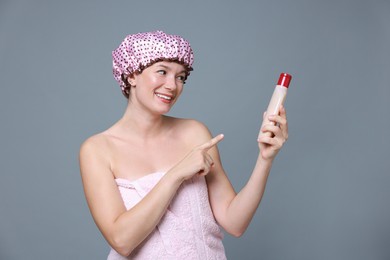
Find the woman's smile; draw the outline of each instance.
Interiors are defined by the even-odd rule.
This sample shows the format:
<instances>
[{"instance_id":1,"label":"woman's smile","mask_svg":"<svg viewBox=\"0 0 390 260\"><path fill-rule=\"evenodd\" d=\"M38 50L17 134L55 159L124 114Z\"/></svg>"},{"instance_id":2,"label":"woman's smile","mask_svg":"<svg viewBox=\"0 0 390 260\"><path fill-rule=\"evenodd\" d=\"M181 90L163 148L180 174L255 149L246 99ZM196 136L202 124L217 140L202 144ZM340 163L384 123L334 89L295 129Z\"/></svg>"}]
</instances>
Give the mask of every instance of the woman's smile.
<instances>
[{"instance_id":1,"label":"woman's smile","mask_svg":"<svg viewBox=\"0 0 390 260\"><path fill-rule=\"evenodd\" d=\"M162 102L166 103L170 103L174 100L174 96L170 94L166 94L155 92L155 94Z\"/></svg>"}]
</instances>

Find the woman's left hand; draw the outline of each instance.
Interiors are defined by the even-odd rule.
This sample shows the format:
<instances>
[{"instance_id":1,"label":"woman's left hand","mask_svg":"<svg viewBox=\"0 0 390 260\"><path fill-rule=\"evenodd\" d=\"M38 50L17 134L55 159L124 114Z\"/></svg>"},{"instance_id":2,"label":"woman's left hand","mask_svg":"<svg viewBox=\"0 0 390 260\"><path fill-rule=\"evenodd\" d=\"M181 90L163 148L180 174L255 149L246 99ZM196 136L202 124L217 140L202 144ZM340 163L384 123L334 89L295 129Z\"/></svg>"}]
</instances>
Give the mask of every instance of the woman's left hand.
<instances>
[{"instance_id":1,"label":"woman's left hand","mask_svg":"<svg viewBox=\"0 0 390 260\"><path fill-rule=\"evenodd\" d=\"M258 140L261 156L265 160L273 160L288 138L288 126L285 107L281 106L279 111L279 115L273 115L268 117L268 120L276 124L275 125L271 124L267 124L262 127L261 132L268 132L272 133L271 137L263 134L260 136Z\"/></svg>"}]
</instances>

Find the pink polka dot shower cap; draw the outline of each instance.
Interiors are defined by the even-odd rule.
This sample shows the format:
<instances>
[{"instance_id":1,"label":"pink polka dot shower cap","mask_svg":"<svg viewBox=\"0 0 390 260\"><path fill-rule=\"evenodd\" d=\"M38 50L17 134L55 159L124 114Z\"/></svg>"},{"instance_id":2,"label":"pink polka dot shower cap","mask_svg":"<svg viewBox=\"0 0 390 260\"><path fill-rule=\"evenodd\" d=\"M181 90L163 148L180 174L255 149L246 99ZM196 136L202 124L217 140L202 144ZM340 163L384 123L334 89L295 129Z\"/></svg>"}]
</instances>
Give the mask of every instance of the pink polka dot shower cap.
<instances>
[{"instance_id":1,"label":"pink polka dot shower cap","mask_svg":"<svg viewBox=\"0 0 390 260\"><path fill-rule=\"evenodd\" d=\"M122 92L127 98L129 94L126 90L126 85L123 79L136 72L140 73L142 70L156 62L164 60L173 61L177 62L185 66L188 72L192 70L192 66L194 58L193 52L188 41L177 35L170 35L160 31L153 32L139 33L136 34L128 35L119 46L119 47L112 52L113 62L113 74L115 79L119 84L122 90Z\"/></svg>"}]
</instances>

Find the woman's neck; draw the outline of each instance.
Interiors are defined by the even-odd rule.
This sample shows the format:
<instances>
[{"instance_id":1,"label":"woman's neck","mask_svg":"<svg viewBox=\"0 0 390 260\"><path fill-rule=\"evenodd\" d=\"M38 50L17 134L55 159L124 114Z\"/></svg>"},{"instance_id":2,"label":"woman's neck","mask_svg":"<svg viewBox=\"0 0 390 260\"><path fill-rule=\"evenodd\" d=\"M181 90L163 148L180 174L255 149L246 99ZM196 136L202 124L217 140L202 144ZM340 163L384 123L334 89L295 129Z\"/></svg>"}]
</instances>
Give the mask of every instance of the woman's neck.
<instances>
[{"instance_id":1,"label":"woman's neck","mask_svg":"<svg viewBox=\"0 0 390 260\"><path fill-rule=\"evenodd\" d=\"M128 133L134 134L142 138L146 138L155 137L162 133L163 128L164 129L166 117L163 115L157 114L153 114L148 111L142 110L134 106L128 106L123 116L119 121L118 124L122 129Z\"/></svg>"}]
</instances>

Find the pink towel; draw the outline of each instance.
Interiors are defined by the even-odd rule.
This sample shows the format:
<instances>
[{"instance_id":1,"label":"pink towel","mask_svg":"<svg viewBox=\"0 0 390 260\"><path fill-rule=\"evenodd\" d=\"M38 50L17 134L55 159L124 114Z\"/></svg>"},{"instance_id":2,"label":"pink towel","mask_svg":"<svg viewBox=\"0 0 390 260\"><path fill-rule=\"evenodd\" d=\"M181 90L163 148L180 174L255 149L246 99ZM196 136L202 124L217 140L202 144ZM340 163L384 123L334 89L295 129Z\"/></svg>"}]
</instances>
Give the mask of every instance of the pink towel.
<instances>
[{"instance_id":1,"label":"pink towel","mask_svg":"<svg viewBox=\"0 0 390 260\"><path fill-rule=\"evenodd\" d=\"M208 199L208 193L205 178L196 176L182 184L163 217L152 233L136 248L128 258L119 255L115 250L111 249L108 260L136 259L151 259L190 260L194 259L201 260L214 260L226 259L224 248L222 242L223 235L213 216ZM135 205L154 187L163 176L164 172L157 172L145 176L134 181L130 181L123 179L116 179L116 181L126 208L129 209Z\"/></svg>"}]
</instances>

